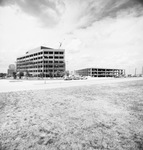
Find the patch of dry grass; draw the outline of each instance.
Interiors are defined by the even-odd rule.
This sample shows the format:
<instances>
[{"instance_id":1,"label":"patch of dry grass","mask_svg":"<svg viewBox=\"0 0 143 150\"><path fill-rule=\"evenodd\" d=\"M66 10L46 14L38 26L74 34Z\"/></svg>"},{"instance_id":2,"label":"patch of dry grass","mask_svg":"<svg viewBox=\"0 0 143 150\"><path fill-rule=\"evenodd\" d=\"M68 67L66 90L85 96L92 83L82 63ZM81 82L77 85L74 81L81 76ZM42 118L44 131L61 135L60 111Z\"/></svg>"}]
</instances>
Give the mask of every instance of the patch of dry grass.
<instances>
[{"instance_id":1,"label":"patch of dry grass","mask_svg":"<svg viewBox=\"0 0 143 150\"><path fill-rule=\"evenodd\" d=\"M143 101L142 99L143 95L143 81L133 81L131 82L106 84L102 84L89 86L64 88L53 90L26 91L3 93L0 94L0 141L1 139L0 149L5 150L22 150L26 149L35 150L96 150L143 150Z\"/></svg>"}]
</instances>

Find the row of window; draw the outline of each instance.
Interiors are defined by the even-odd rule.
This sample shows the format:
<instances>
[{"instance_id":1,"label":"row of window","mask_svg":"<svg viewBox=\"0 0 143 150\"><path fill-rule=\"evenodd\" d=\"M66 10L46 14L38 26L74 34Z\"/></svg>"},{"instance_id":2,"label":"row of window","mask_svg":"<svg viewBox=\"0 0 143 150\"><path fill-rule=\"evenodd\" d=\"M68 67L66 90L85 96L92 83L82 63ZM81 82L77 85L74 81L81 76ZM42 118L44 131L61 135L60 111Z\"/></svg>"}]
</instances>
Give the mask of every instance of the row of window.
<instances>
[{"instance_id":1,"label":"row of window","mask_svg":"<svg viewBox=\"0 0 143 150\"><path fill-rule=\"evenodd\" d=\"M40 53L37 53L29 55L22 57L16 59L19 60L27 58L34 56L40 55L44 53L42 52L38 52Z\"/></svg>"},{"instance_id":2,"label":"row of window","mask_svg":"<svg viewBox=\"0 0 143 150\"><path fill-rule=\"evenodd\" d=\"M54 56L56 57L51 56L47 57L49 56L44 56L44 59L64 59L64 57L62 56ZM36 60L43 59L43 57L38 57L34 58L27 60L25 61L31 61ZM17 60L19 60L18 58Z\"/></svg>"},{"instance_id":3,"label":"row of window","mask_svg":"<svg viewBox=\"0 0 143 150\"><path fill-rule=\"evenodd\" d=\"M44 51L44 54L53 54L53 52L50 52ZM63 56L64 52L54 52L54 54L62 54Z\"/></svg>"},{"instance_id":4,"label":"row of window","mask_svg":"<svg viewBox=\"0 0 143 150\"><path fill-rule=\"evenodd\" d=\"M49 72L53 72L53 70L30 70L27 72L44 72L42 71L49 73ZM65 70L54 70L54 72L60 71L58 72L63 72Z\"/></svg>"},{"instance_id":5,"label":"row of window","mask_svg":"<svg viewBox=\"0 0 143 150\"><path fill-rule=\"evenodd\" d=\"M43 68L41 67L48 68L64 68L64 65L54 65L56 66L51 65L47 65L41 66L43 65L39 65L37 66L33 66L25 67L21 67L17 66L17 69L21 69L34 68Z\"/></svg>"},{"instance_id":6,"label":"row of window","mask_svg":"<svg viewBox=\"0 0 143 150\"><path fill-rule=\"evenodd\" d=\"M55 72L60 71L58 72L63 72L65 70L43 70L39 69L41 70L28 70L28 72L44 72L42 71L49 73L49 72L53 72L54 71ZM19 69L19 71L20 71L20 70Z\"/></svg>"},{"instance_id":7,"label":"row of window","mask_svg":"<svg viewBox=\"0 0 143 150\"><path fill-rule=\"evenodd\" d=\"M55 57L51 56L44 56L44 58L50 59L54 59L52 58L57 59L63 59L65 57L61 56L53 56Z\"/></svg>"},{"instance_id":8,"label":"row of window","mask_svg":"<svg viewBox=\"0 0 143 150\"><path fill-rule=\"evenodd\" d=\"M114 73L123 72L123 70L111 70L109 71L105 70L107 71L100 70L96 71L98 70L93 70L92 73L105 72L103 73L113 72ZM81 73L86 72L90 73L90 70L86 71L88 70L84 71L77 71Z\"/></svg>"},{"instance_id":9,"label":"row of window","mask_svg":"<svg viewBox=\"0 0 143 150\"><path fill-rule=\"evenodd\" d=\"M97 72L102 73L102 72L105 73L110 73L110 72L114 73L123 72L121 71L91 71L94 73L99 73Z\"/></svg>"},{"instance_id":10,"label":"row of window","mask_svg":"<svg viewBox=\"0 0 143 150\"><path fill-rule=\"evenodd\" d=\"M20 66L25 65L30 65L42 63L44 62L46 64L51 63L49 64L53 63L57 63L60 64L65 62L63 61L43 61L33 62L27 61L25 62L17 63L17 65L22 65Z\"/></svg>"},{"instance_id":11,"label":"row of window","mask_svg":"<svg viewBox=\"0 0 143 150\"><path fill-rule=\"evenodd\" d=\"M29 55L19 58L16 59L18 60L22 60L20 59L28 58L34 56L40 55L43 54L43 52L38 52L40 53L37 53ZM44 51L44 55L45 54L59 54L63 55L65 53L63 52L55 52L51 51L53 52L49 51L50 52Z\"/></svg>"},{"instance_id":12,"label":"row of window","mask_svg":"<svg viewBox=\"0 0 143 150\"><path fill-rule=\"evenodd\" d=\"M92 71L122 71L124 70L118 69L92 69Z\"/></svg>"}]
</instances>

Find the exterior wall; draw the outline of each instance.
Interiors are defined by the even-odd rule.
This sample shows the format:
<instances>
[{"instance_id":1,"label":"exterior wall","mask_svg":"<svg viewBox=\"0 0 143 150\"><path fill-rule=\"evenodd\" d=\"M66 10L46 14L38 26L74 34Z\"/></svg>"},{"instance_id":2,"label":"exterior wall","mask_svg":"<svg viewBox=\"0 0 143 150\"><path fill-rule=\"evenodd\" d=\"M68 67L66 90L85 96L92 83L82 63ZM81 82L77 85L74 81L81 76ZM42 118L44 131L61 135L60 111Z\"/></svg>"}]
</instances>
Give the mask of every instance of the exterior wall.
<instances>
[{"instance_id":1,"label":"exterior wall","mask_svg":"<svg viewBox=\"0 0 143 150\"><path fill-rule=\"evenodd\" d=\"M7 73L9 76L13 76L13 73L16 71L13 69L9 69L8 68Z\"/></svg>"},{"instance_id":2,"label":"exterior wall","mask_svg":"<svg viewBox=\"0 0 143 150\"><path fill-rule=\"evenodd\" d=\"M85 68L87 69L76 70L75 73L82 76L86 76L99 77L118 77L126 75L125 74L125 70L123 69L114 69L100 68Z\"/></svg>"},{"instance_id":3,"label":"exterior wall","mask_svg":"<svg viewBox=\"0 0 143 150\"><path fill-rule=\"evenodd\" d=\"M24 56L17 58L17 67L16 67L18 72L22 71L23 72L27 72L31 74L33 76L45 76L43 77L55 76L59 73L61 73L65 71L65 50L63 49L54 49L46 47L41 46L41 47L28 51Z\"/></svg>"},{"instance_id":4,"label":"exterior wall","mask_svg":"<svg viewBox=\"0 0 143 150\"><path fill-rule=\"evenodd\" d=\"M9 76L13 76L13 73L16 71L15 66L14 64L10 64L8 70L7 69L7 73Z\"/></svg>"}]
</instances>

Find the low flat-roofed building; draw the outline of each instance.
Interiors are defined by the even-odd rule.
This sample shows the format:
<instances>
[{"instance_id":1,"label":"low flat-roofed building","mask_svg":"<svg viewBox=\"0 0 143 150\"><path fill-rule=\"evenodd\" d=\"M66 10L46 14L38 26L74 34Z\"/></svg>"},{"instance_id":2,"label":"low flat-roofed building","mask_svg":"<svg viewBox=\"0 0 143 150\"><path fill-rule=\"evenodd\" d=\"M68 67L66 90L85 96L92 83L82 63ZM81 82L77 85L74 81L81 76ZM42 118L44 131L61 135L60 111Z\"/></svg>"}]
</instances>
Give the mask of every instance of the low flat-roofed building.
<instances>
[{"instance_id":1,"label":"low flat-roofed building","mask_svg":"<svg viewBox=\"0 0 143 150\"><path fill-rule=\"evenodd\" d=\"M55 49L47 47L41 46L40 47L27 51L25 55L22 56L17 58L16 68L17 72L27 72L33 76L51 77L55 76L60 75L65 72L65 50L63 49Z\"/></svg>"},{"instance_id":2,"label":"low flat-roofed building","mask_svg":"<svg viewBox=\"0 0 143 150\"><path fill-rule=\"evenodd\" d=\"M125 69L115 69L101 68L84 68L86 69L75 70L75 74L77 75L84 76L99 77L120 77L125 75Z\"/></svg>"}]
</instances>

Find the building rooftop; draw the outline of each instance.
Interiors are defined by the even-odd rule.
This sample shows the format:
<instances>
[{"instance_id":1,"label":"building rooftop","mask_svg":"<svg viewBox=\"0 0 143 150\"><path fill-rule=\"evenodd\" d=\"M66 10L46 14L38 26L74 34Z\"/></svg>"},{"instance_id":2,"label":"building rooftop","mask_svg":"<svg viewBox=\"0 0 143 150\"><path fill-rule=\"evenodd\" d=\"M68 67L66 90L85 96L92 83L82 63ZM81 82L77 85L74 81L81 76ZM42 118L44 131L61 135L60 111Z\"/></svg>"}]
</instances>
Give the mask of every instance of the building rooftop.
<instances>
[{"instance_id":1,"label":"building rooftop","mask_svg":"<svg viewBox=\"0 0 143 150\"><path fill-rule=\"evenodd\" d=\"M125 69L117 68L110 68L106 67L108 68L104 67L106 68L102 67L87 67L89 68L85 68L74 70L77 71L89 69L106 69L119 70L123 70Z\"/></svg>"},{"instance_id":2,"label":"building rooftop","mask_svg":"<svg viewBox=\"0 0 143 150\"><path fill-rule=\"evenodd\" d=\"M33 54L40 51L45 50L45 51L48 50L48 51L51 50L51 51L55 50L60 51L58 50L63 51L65 50L63 49L56 49L48 47L43 46L39 46L39 47L32 49L26 52L26 54L20 56L17 58L24 57L22 56Z\"/></svg>"},{"instance_id":3,"label":"building rooftop","mask_svg":"<svg viewBox=\"0 0 143 150\"><path fill-rule=\"evenodd\" d=\"M40 52L38 51L44 49L53 50L53 48L46 47L42 46L39 46L39 47L32 49L26 52L26 54L29 54L27 55L32 54L36 52Z\"/></svg>"}]
</instances>

